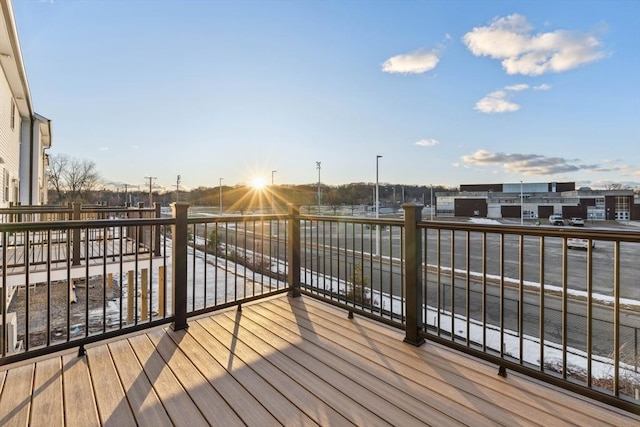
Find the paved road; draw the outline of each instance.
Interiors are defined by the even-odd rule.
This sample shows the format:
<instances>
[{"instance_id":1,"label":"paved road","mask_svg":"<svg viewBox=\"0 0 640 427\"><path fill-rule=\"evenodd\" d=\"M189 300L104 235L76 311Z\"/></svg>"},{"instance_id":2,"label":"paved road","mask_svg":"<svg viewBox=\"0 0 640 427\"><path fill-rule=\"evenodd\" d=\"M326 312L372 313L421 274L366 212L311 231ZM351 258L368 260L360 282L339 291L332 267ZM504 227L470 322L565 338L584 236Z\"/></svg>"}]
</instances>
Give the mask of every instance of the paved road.
<instances>
[{"instance_id":1,"label":"paved road","mask_svg":"<svg viewBox=\"0 0 640 427\"><path fill-rule=\"evenodd\" d=\"M564 244L561 238L544 238L545 249L543 279L540 270L540 237L524 237L523 281L563 287L562 249ZM429 230L426 239L426 263L450 268L453 262L454 269L467 269L467 233L456 232L454 243L455 255L451 255L451 233L447 231L440 232L439 260L438 256L438 238L435 230ZM375 253L377 248L376 239L376 232L357 225L343 224L339 226L319 228L322 245L337 247L358 252ZM614 270L614 261L613 242L595 241L596 246L592 253L592 279L593 293L609 296L613 296ZM620 254L620 297L640 301L640 244L622 243ZM587 291L587 251L578 249L567 249L567 288L581 291ZM520 263L518 258L519 236L505 236L503 244L504 264L504 277L519 280L520 274ZM501 276L500 235L488 234L486 238L486 274L492 276ZM400 227L391 227L381 232L380 252L384 256L400 259L402 255ZM468 269L473 272L481 273L483 268L482 233L468 233L469 258ZM315 237L319 231L311 229L308 236Z\"/></svg>"}]
</instances>

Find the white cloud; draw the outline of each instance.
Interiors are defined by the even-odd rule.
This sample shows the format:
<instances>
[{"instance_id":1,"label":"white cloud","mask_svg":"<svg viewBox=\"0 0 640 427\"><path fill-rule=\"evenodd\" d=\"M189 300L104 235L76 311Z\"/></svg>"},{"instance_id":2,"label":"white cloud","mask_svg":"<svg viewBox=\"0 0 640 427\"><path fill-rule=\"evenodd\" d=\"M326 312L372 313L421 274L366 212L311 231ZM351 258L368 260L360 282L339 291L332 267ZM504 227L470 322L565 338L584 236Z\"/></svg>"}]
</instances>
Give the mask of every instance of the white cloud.
<instances>
[{"instance_id":1,"label":"white cloud","mask_svg":"<svg viewBox=\"0 0 640 427\"><path fill-rule=\"evenodd\" d=\"M476 56L485 56L502 60L502 67L509 74L518 74L535 76L550 72L564 72L602 59L605 55L601 49L602 43L592 34L558 30L551 32L532 34L533 29L524 16L518 14L514 14L506 17L496 18L487 26L477 27L463 36L463 41L470 52Z\"/></svg>"},{"instance_id":2,"label":"white cloud","mask_svg":"<svg viewBox=\"0 0 640 427\"><path fill-rule=\"evenodd\" d=\"M513 112L520 109L520 105L512 102L508 99L509 95L508 91L500 90L490 93L478 101L475 106L474 109L487 114L500 113Z\"/></svg>"},{"instance_id":3,"label":"white cloud","mask_svg":"<svg viewBox=\"0 0 640 427\"><path fill-rule=\"evenodd\" d=\"M420 74L431 70L435 68L439 61L439 53L435 50L420 50L412 53L394 56L386 60L382 66L382 71L389 73L412 74Z\"/></svg>"},{"instance_id":4,"label":"white cloud","mask_svg":"<svg viewBox=\"0 0 640 427\"><path fill-rule=\"evenodd\" d=\"M636 166L632 166L624 165L619 168L622 175L625 176L640 177L640 169Z\"/></svg>"},{"instance_id":5,"label":"white cloud","mask_svg":"<svg viewBox=\"0 0 640 427\"><path fill-rule=\"evenodd\" d=\"M550 175L559 173L574 172L580 169L578 166L570 164L566 159L550 157L534 154L520 154L492 153L484 150L480 150L472 154L461 157L465 165L484 166L502 166L505 171L515 173L526 175Z\"/></svg>"},{"instance_id":6,"label":"white cloud","mask_svg":"<svg viewBox=\"0 0 640 427\"><path fill-rule=\"evenodd\" d=\"M110 149L107 147L101 147L100 146L99 151L107 151Z\"/></svg>"},{"instance_id":7,"label":"white cloud","mask_svg":"<svg viewBox=\"0 0 640 427\"><path fill-rule=\"evenodd\" d=\"M475 106L474 109L486 114L514 112L520 109L520 105L511 100L513 93L531 89L536 90L547 90L551 88L551 86L546 84L542 84L538 86L532 87L526 84L516 84L504 87L502 90L495 91L490 93L478 101Z\"/></svg>"},{"instance_id":8,"label":"white cloud","mask_svg":"<svg viewBox=\"0 0 640 427\"><path fill-rule=\"evenodd\" d=\"M576 172L581 171L593 173L598 172L614 172L621 171L623 168L612 167L606 168L596 164L579 164L577 159L568 159L557 157L549 157L544 155L534 154L523 154L493 153L484 150L480 150L470 155L466 155L462 157L462 164L469 166L479 166L483 167L496 166L501 166L506 172L523 175L555 175L563 173Z\"/></svg>"},{"instance_id":9,"label":"white cloud","mask_svg":"<svg viewBox=\"0 0 640 427\"><path fill-rule=\"evenodd\" d=\"M415 143L416 145L426 147L434 146L436 145L440 142L434 139L423 139L425 140L421 140Z\"/></svg>"},{"instance_id":10,"label":"white cloud","mask_svg":"<svg viewBox=\"0 0 640 427\"><path fill-rule=\"evenodd\" d=\"M520 91L524 90L529 89L529 85L525 84L519 84L515 85L506 86L505 89L505 90L514 91Z\"/></svg>"}]
</instances>

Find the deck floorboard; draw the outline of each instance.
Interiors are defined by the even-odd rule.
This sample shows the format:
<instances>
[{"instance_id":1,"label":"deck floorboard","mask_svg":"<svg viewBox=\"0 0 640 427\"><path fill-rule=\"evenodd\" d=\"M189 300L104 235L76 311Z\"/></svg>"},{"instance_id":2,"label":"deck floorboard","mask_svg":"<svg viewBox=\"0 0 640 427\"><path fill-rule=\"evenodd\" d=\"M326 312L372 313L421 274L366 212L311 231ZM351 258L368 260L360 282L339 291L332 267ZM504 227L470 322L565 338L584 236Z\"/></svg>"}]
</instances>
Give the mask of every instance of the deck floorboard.
<instances>
[{"instance_id":1,"label":"deck floorboard","mask_svg":"<svg viewBox=\"0 0 640 427\"><path fill-rule=\"evenodd\" d=\"M640 426L640 416L617 409L515 373L500 377L495 366L431 342L416 347L403 342L403 332L358 316L349 320L345 311L307 297L293 299L281 296L242 306L242 311L230 310L190 319L188 330L174 331L166 326L88 346L84 357L68 352L4 367L0 373L0 426L68 425L73 426L177 425L272 426L370 426L475 425L552 426Z\"/></svg>"},{"instance_id":2,"label":"deck floorboard","mask_svg":"<svg viewBox=\"0 0 640 427\"><path fill-rule=\"evenodd\" d=\"M91 373L89 370L87 358L83 357L78 357L74 354L68 354L62 357L63 387L63 393L65 421L65 425L70 426L87 427L100 425L96 404L95 396L93 394ZM43 416L40 414L34 414L34 416Z\"/></svg>"},{"instance_id":3,"label":"deck floorboard","mask_svg":"<svg viewBox=\"0 0 640 427\"><path fill-rule=\"evenodd\" d=\"M61 360L57 358L40 361L35 366L35 374L32 394L31 413L32 415L30 424L33 426L42 426L63 425L64 418L62 392L62 379ZM47 414L47 417L37 417L36 414Z\"/></svg>"}]
</instances>

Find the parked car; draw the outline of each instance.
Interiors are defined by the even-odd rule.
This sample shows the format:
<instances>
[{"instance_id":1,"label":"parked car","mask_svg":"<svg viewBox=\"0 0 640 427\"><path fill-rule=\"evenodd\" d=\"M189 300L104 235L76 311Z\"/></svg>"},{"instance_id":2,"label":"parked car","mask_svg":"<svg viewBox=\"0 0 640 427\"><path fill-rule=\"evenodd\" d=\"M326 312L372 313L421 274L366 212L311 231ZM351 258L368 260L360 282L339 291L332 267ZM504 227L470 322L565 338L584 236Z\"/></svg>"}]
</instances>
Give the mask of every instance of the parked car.
<instances>
[{"instance_id":1,"label":"parked car","mask_svg":"<svg viewBox=\"0 0 640 427\"><path fill-rule=\"evenodd\" d=\"M572 249L584 249L584 250L588 249L589 243L589 239L577 238L568 238L567 241L567 248ZM595 243L592 239L591 243L591 247L595 249Z\"/></svg>"},{"instance_id":2,"label":"parked car","mask_svg":"<svg viewBox=\"0 0 640 427\"><path fill-rule=\"evenodd\" d=\"M570 225L575 226L584 226L584 219L579 217L572 217L569 221Z\"/></svg>"},{"instance_id":3,"label":"parked car","mask_svg":"<svg viewBox=\"0 0 640 427\"><path fill-rule=\"evenodd\" d=\"M549 217L549 221L551 225L564 225L564 220L562 216L563 215L556 214L554 214Z\"/></svg>"}]
</instances>

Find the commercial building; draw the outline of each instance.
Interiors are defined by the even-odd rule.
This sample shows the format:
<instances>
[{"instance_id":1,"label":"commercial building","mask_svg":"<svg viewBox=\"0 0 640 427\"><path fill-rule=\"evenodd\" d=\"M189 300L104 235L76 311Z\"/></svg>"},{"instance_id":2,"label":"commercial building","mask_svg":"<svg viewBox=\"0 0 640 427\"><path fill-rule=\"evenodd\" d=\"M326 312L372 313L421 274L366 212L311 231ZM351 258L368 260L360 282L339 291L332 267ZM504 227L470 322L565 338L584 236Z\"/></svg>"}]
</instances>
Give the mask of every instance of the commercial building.
<instances>
[{"instance_id":1,"label":"commercial building","mask_svg":"<svg viewBox=\"0 0 640 427\"><path fill-rule=\"evenodd\" d=\"M526 219L547 218L553 214L560 214L565 218L580 217L586 220L640 220L640 205L632 190L593 190L587 187L576 189L575 182L527 183L517 183L460 185L460 192L436 192L436 215L440 217L450 217L454 216L469 217L504 218L522 218Z\"/></svg>"}]
</instances>

